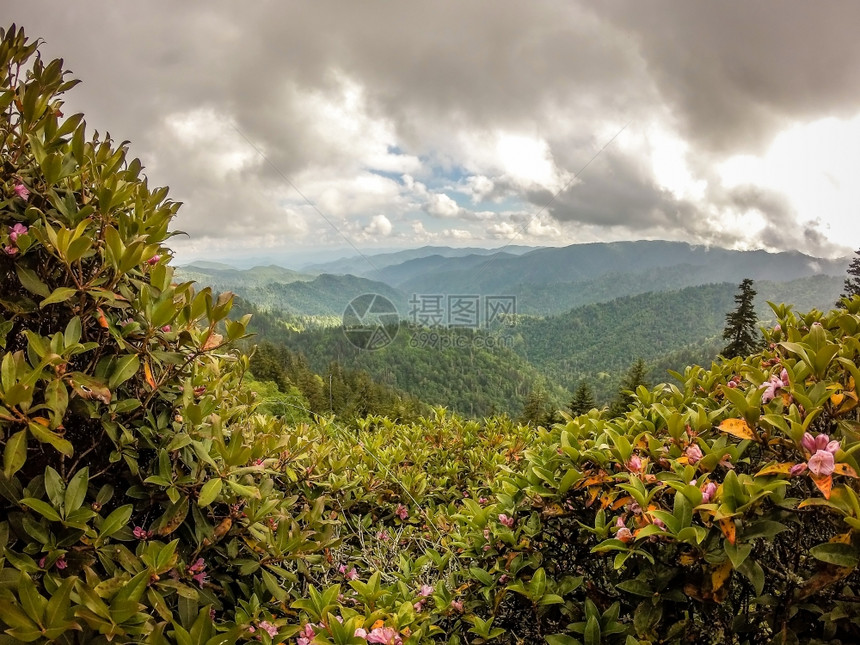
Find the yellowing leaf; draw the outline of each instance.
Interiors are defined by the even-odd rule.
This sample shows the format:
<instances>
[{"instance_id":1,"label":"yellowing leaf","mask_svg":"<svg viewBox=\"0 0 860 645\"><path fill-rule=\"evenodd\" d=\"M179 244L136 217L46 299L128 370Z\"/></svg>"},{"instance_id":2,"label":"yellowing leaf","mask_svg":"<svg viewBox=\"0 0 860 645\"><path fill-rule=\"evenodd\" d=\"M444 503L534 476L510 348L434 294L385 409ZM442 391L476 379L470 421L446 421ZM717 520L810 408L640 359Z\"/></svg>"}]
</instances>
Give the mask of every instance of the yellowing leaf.
<instances>
[{"instance_id":1,"label":"yellowing leaf","mask_svg":"<svg viewBox=\"0 0 860 645\"><path fill-rule=\"evenodd\" d=\"M156 384L153 376L151 368L148 361L144 361L144 371L145 379L152 389L156 389Z\"/></svg>"},{"instance_id":2,"label":"yellowing leaf","mask_svg":"<svg viewBox=\"0 0 860 645\"><path fill-rule=\"evenodd\" d=\"M834 466L834 473L854 478L858 478L858 474L852 467L847 464L843 463L836 463Z\"/></svg>"},{"instance_id":3,"label":"yellowing leaf","mask_svg":"<svg viewBox=\"0 0 860 645\"><path fill-rule=\"evenodd\" d=\"M756 477L761 476L781 474L787 474L791 471L789 470L797 464L788 462L786 463L778 463L769 465L763 468L755 475Z\"/></svg>"},{"instance_id":4,"label":"yellowing leaf","mask_svg":"<svg viewBox=\"0 0 860 645\"><path fill-rule=\"evenodd\" d=\"M729 542L733 545L736 543L736 526L733 519L729 518L721 518L718 522L721 531ZM729 561L729 567L731 567L731 563Z\"/></svg>"},{"instance_id":5,"label":"yellowing leaf","mask_svg":"<svg viewBox=\"0 0 860 645\"><path fill-rule=\"evenodd\" d=\"M712 592L715 594L722 588L729 579L732 571L732 565L731 560L726 559L726 561L712 572L711 577Z\"/></svg>"},{"instance_id":6,"label":"yellowing leaf","mask_svg":"<svg viewBox=\"0 0 860 645\"><path fill-rule=\"evenodd\" d=\"M825 498L829 500L830 498L833 483L832 476L827 476L823 477L819 476L811 475L812 480L821 492Z\"/></svg>"},{"instance_id":7,"label":"yellowing leaf","mask_svg":"<svg viewBox=\"0 0 860 645\"><path fill-rule=\"evenodd\" d=\"M727 419L722 422L719 427L721 431L741 439L756 440L758 439L744 419L736 418L738 419Z\"/></svg>"},{"instance_id":8,"label":"yellowing leaf","mask_svg":"<svg viewBox=\"0 0 860 645\"><path fill-rule=\"evenodd\" d=\"M831 404L835 406L839 406L841 404L845 397L843 393L836 393L830 396L830 400Z\"/></svg>"}]
</instances>

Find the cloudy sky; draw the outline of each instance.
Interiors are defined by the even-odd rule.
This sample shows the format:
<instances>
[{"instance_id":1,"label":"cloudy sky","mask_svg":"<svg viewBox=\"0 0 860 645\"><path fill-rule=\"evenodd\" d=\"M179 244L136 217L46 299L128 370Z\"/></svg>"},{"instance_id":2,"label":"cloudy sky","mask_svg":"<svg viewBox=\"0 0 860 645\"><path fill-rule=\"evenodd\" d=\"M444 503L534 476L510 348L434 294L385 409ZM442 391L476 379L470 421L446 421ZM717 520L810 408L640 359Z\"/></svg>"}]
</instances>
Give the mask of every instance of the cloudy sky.
<instances>
[{"instance_id":1,"label":"cloudy sky","mask_svg":"<svg viewBox=\"0 0 860 645\"><path fill-rule=\"evenodd\" d=\"M3 14L45 41L44 56L62 58L81 84L68 94L66 112L84 111L90 128L130 141L153 184L171 186L171 197L185 203L174 225L190 235L172 240L180 259L299 253L354 247L553 245L627 239L667 239L744 249L795 250L833 258L860 247L860 88L860 2L716 2L613 0L596 3L559 1L311 2L50 2L42 0L6 0Z\"/></svg>"}]
</instances>

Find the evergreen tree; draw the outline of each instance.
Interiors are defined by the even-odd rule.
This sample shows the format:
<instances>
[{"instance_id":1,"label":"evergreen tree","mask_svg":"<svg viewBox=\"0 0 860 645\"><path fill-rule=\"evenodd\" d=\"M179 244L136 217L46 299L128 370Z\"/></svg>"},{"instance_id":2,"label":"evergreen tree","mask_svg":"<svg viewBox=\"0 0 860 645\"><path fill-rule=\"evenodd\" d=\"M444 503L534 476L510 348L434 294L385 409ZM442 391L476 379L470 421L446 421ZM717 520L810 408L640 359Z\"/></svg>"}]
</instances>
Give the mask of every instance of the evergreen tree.
<instances>
[{"instance_id":1,"label":"evergreen tree","mask_svg":"<svg viewBox=\"0 0 860 645\"><path fill-rule=\"evenodd\" d=\"M573 398L570 404L570 409L573 416L578 416L586 413L596 406L592 390L587 381L582 381L575 390Z\"/></svg>"},{"instance_id":2,"label":"evergreen tree","mask_svg":"<svg viewBox=\"0 0 860 645\"><path fill-rule=\"evenodd\" d=\"M759 347L759 337L756 325L757 320L754 305L754 299L756 292L753 288L753 281L747 278L742 281L734 298L737 305L736 309L726 315L726 325L723 332L723 339L729 341L728 345L721 352L724 357L728 359L753 354Z\"/></svg>"},{"instance_id":3,"label":"evergreen tree","mask_svg":"<svg viewBox=\"0 0 860 645\"><path fill-rule=\"evenodd\" d=\"M541 389L535 389L530 392L519 421L524 424L529 423L535 425L547 425L552 419L552 413L549 407L546 393Z\"/></svg>"},{"instance_id":4,"label":"evergreen tree","mask_svg":"<svg viewBox=\"0 0 860 645\"><path fill-rule=\"evenodd\" d=\"M860 295L860 249L854 252L858 257L854 258L849 265L847 272L848 276L844 282L844 288L841 298L850 298L854 296ZM837 307L844 307L841 301L837 303Z\"/></svg>"},{"instance_id":5,"label":"evergreen tree","mask_svg":"<svg viewBox=\"0 0 860 645\"><path fill-rule=\"evenodd\" d=\"M627 411L629 404L632 403L636 389L640 386L649 387L646 377L647 369L645 362L642 358L638 358L629 370L622 382L617 396L610 408L610 413L614 416L620 415Z\"/></svg>"}]
</instances>

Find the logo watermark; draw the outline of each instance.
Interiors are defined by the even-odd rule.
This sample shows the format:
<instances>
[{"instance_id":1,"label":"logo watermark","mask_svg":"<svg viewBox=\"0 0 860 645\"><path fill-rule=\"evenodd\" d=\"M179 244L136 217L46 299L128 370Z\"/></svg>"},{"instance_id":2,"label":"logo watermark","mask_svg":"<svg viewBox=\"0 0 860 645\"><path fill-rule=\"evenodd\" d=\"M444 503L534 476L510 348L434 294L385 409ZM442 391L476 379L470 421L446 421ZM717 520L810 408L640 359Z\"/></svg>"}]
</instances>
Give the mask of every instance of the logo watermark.
<instances>
[{"instance_id":1,"label":"logo watermark","mask_svg":"<svg viewBox=\"0 0 860 645\"><path fill-rule=\"evenodd\" d=\"M409 312L410 321L414 324L432 328L458 328L469 329L488 328L493 325L501 323L511 326L516 325L516 295L454 295L432 294L412 294L408 303L410 307Z\"/></svg>"},{"instance_id":2,"label":"logo watermark","mask_svg":"<svg viewBox=\"0 0 860 645\"><path fill-rule=\"evenodd\" d=\"M399 330L400 324L400 316L393 302L386 297L379 294L362 294L349 302L345 309L342 320L344 333L349 342L359 349L368 350L378 350L392 343Z\"/></svg>"},{"instance_id":3,"label":"logo watermark","mask_svg":"<svg viewBox=\"0 0 860 645\"><path fill-rule=\"evenodd\" d=\"M412 294L409 299L410 347L440 349L451 348L486 348L509 347L513 342L510 337L487 334L470 334L468 330L487 330L516 325L516 295L476 295ZM391 344L399 332L401 319L395 304L388 298L379 294L362 294L349 302L344 311L342 320L344 334L351 344L359 349L371 351L381 349Z\"/></svg>"}]
</instances>

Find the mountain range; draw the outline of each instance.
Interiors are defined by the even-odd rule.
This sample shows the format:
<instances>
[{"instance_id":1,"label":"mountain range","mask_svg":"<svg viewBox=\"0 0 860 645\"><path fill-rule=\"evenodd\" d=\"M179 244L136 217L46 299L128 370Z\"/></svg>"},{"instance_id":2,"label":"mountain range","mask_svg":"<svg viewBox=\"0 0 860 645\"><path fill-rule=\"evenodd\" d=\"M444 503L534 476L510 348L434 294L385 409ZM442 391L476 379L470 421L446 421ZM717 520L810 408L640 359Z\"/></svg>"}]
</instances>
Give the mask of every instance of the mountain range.
<instances>
[{"instance_id":1,"label":"mountain range","mask_svg":"<svg viewBox=\"0 0 860 645\"><path fill-rule=\"evenodd\" d=\"M241 270L217 263L196 263L179 268L178 277L232 291L263 307L299 315L340 315L352 298L363 293L378 293L392 300L404 319L409 319L409 302L411 295L447 295L516 296L518 314L555 315L577 307L654 291L675 290L691 286L720 283L738 284L744 278L781 284L817 275L834 277L835 281L822 283L821 298L812 304L823 309L834 302L849 259L821 259L795 252L736 251L661 240L586 244L557 248L508 247L502 250L431 247L345 259L306 267L300 272L272 265Z\"/></svg>"}]
</instances>

